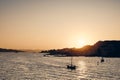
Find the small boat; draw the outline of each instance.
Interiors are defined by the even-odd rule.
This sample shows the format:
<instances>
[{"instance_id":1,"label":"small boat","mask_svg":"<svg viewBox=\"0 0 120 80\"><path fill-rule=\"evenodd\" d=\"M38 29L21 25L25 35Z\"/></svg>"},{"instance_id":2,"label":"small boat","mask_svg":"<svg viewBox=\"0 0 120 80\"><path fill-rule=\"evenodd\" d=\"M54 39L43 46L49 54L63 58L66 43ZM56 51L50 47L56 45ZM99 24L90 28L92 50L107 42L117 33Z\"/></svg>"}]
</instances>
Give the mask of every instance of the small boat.
<instances>
[{"instance_id":1,"label":"small boat","mask_svg":"<svg viewBox=\"0 0 120 80\"><path fill-rule=\"evenodd\" d=\"M75 70L76 68L76 66L72 64L73 57L71 57L71 64L69 65L67 65L67 69Z\"/></svg>"},{"instance_id":2,"label":"small boat","mask_svg":"<svg viewBox=\"0 0 120 80\"><path fill-rule=\"evenodd\" d=\"M101 61L101 63L104 62L104 58L102 56Z\"/></svg>"},{"instance_id":3,"label":"small boat","mask_svg":"<svg viewBox=\"0 0 120 80\"><path fill-rule=\"evenodd\" d=\"M67 69L75 70L76 68L76 66L74 65L67 65Z\"/></svg>"}]
</instances>

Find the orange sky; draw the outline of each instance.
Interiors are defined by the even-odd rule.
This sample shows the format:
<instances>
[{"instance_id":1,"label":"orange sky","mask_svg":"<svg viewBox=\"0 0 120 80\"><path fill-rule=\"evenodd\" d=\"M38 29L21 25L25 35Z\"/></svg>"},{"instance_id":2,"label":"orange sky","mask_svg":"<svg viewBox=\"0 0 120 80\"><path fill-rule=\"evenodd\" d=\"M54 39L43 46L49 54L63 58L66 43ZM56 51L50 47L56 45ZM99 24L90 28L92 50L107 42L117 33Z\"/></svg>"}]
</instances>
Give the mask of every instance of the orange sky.
<instances>
[{"instance_id":1,"label":"orange sky","mask_svg":"<svg viewBox=\"0 0 120 80\"><path fill-rule=\"evenodd\" d=\"M76 47L81 47L84 45L89 44L93 44L98 41L101 40L120 40L120 0L0 0L0 47L2 48L23 49L50 49L55 48Z\"/></svg>"}]
</instances>

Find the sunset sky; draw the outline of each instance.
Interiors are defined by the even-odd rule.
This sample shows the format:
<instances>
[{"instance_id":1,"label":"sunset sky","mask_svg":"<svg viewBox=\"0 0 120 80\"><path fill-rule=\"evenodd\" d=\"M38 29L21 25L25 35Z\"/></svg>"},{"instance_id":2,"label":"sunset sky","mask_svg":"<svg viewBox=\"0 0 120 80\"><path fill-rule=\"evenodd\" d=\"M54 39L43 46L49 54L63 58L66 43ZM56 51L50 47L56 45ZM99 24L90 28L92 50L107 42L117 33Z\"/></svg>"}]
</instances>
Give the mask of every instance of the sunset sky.
<instances>
[{"instance_id":1,"label":"sunset sky","mask_svg":"<svg viewBox=\"0 0 120 80\"><path fill-rule=\"evenodd\" d=\"M91 45L95 43L100 40L120 40L120 0L0 0L0 47L2 48L23 49L51 49L56 48L54 49L69 47L67 48L74 47L81 47L84 45L89 44Z\"/></svg>"}]
</instances>

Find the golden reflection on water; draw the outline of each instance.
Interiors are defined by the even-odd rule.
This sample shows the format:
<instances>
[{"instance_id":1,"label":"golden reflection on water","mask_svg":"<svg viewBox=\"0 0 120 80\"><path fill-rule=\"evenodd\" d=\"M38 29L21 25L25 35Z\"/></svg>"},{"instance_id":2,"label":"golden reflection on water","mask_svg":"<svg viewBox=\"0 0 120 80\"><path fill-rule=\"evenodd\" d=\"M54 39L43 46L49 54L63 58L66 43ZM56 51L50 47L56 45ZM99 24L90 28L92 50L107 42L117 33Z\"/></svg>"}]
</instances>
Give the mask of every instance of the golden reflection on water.
<instances>
[{"instance_id":1,"label":"golden reflection on water","mask_svg":"<svg viewBox=\"0 0 120 80\"><path fill-rule=\"evenodd\" d=\"M80 79L88 77L87 76L87 71L86 62L84 61L79 60L77 64L78 66L78 70L77 68L78 72L77 70L78 74L78 78Z\"/></svg>"}]
</instances>

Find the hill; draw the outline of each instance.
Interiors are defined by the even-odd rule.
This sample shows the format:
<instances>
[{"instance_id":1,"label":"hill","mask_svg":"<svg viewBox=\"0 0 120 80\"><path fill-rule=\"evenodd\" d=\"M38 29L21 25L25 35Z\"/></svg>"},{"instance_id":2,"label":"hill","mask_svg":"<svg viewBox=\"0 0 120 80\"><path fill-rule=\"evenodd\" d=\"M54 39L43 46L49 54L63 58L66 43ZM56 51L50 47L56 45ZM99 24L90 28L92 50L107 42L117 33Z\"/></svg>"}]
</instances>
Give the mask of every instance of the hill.
<instances>
[{"instance_id":1,"label":"hill","mask_svg":"<svg viewBox=\"0 0 120 80\"><path fill-rule=\"evenodd\" d=\"M111 41L99 41L93 45L87 45L81 48L69 48L59 49L55 50L55 49L42 51L40 52L49 53L49 55L53 55L58 56L58 55L65 56L97 56L112 57L120 57L120 41L113 40Z\"/></svg>"}]
</instances>

